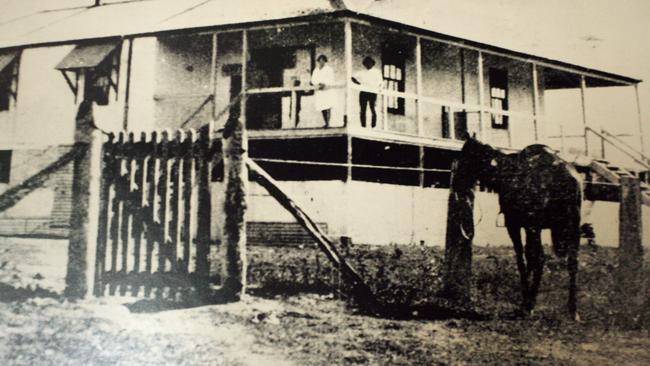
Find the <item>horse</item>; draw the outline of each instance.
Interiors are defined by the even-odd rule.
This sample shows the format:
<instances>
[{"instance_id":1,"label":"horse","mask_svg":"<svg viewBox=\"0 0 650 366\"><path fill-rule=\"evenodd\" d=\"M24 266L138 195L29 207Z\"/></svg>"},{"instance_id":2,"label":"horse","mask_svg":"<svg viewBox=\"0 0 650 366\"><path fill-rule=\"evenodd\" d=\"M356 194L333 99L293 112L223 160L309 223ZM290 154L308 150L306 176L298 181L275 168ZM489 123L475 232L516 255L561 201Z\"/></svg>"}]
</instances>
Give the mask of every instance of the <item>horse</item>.
<instances>
[{"instance_id":1,"label":"horse","mask_svg":"<svg viewBox=\"0 0 650 366\"><path fill-rule=\"evenodd\" d=\"M500 206L508 233L512 241L516 257L517 266L520 276L522 298L521 311L526 315L530 315L534 309L542 275L545 257L541 240L541 229L550 229L554 253L559 257L566 257L569 277L568 313L575 320L580 320L577 311L577 292L576 279L578 267L578 255L580 235L580 213L582 201L582 180L573 166L560 158L553 150L544 145L537 144L528 146L519 152L507 154L477 140L473 137L466 137L460 156L452 183L452 189L458 192L473 188L478 180L488 188L497 192ZM525 229L526 245L522 246L521 228ZM462 231L474 232L472 227Z\"/></svg>"}]
</instances>

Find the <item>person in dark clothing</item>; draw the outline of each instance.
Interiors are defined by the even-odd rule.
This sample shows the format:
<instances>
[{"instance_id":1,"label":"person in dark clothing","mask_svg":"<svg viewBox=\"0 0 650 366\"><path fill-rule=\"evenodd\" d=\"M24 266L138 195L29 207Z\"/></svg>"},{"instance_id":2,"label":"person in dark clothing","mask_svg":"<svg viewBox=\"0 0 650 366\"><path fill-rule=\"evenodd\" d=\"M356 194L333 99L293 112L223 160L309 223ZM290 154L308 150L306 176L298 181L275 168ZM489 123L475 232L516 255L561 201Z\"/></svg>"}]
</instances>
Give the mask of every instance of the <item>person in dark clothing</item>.
<instances>
[{"instance_id":1,"label":"person in dark clothing","mask_svg":"<svg viewBox=\"0 0 650 366\"><path fill-rule=\"evenodd\" d=\"M371 127L374 128L376 126L377 120L376 106L377 94L381 89L383 84L383 77L380 71L374 67L376 62L370 57L368 56L364 58L362 63L365 69L357 73L352 79L353 82L361 86L365 89L359 93L360 113L360 121L362 127L366 127L367 108L369 107L371 112Z\"/></svg>"}]
</instances>

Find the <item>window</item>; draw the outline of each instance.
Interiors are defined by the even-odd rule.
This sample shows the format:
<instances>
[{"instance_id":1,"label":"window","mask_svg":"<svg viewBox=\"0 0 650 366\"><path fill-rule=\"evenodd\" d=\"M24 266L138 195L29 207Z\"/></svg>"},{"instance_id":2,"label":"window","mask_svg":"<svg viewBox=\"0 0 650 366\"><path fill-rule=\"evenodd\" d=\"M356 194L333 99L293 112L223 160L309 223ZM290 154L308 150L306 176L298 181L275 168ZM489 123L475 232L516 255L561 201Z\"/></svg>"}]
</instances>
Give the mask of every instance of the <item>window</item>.
<instances>
[{"instance_id":1,"label":"window","mask_svg":"<svg viewBox=\"0 0 650 366\"><path fill-rule=\"evenodd\" d=\"M384 85L384 89L388 91L399 92L405 92L405 59L404 52L400 49L386 45L382 54L382 65ZM389 96L386 98L387 110L390 113L401 115L405 115L405 102L404 98Z\"/></svg>"},{"instance_id":2,"label":"window","mask_svg":"<svg viewBox=\"0 0 650 366\"><path fill-rule=\"evenodd\" d=\"M10 181L11 160L12 152L11 150L0 150L0 183L9 183Z\"/></svg>"},{"instance_id":3,"label":"window","mask_svg":"<svg viewBox=\"0 0 650 366\"><path fill-rule=\"evenodd\" d=\"M99 105L108 105L112 89L117 100L117 96L119 73L120 47L114 43L101 43L103 44L81 45L74 48L59 64L56 68L61 71L67 83L75 95L75 99L79 97L78 79L83 75L83 99L93 101Z\"/></svg>"},{"instance_id":4,"label":"window","mask_svg":"<svg viewBox=\"0 0 650 366\"><path fill-rule=\"evenodd\" d=\"M507 86L508 82L507 74L506 70L490 68L489 73L489 81L490 89L491 107L496 110L508 111L508 90ZM495 128L508 129L508 116L502 115L492 114L492 127Z\"/></svg>"},{"instance_id":5,"label":"window","mask_svg":"<svg viewBox=\"0 0 650 366\"><path fill-rule=\"evenodd\" d=\"M95 101L97 105L108 105L109 102L111 87L117 92L117 84L112 81L117 79L117 69L115 61L115 56L111 56L108 61L114 61L112 62L105 62L95 68L90 68L85 70L84 79L84 99Z\"/></svg>"},{"instance_id":6,"label":"window","mask_svg":"<svg viewBox=\"0 0 650 366\"><path fill-rule=\"evenodd\" d=\"M15 103L17 93L18 71L18 61L19 57L17 52L10 52L6 53L0 54L0 111L6 111L12 108L12 102Z\"/></svg>"}]
</instances>

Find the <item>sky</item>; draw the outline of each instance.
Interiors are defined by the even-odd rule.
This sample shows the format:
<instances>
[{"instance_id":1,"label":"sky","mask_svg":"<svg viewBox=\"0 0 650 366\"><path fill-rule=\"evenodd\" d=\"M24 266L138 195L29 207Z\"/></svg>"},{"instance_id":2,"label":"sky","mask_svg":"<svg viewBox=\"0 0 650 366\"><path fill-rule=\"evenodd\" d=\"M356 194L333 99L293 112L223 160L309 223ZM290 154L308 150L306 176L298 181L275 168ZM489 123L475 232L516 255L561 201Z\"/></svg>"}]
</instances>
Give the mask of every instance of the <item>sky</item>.
<instances>
[{"instance_id":1,"label":"sky","mask_svg":"<svg viewBox=\"0 0 650 366\"><path fill-rule=\"evenodd\" d=\"M534 51L535 54L554 58L646 80L640 87L641 108L643 116L646 145L646 151L650 153L650 43L647 38L650 33L650 0L418 0L391 0L401 6L416 6L423 1L435 1L441 9L440 14L432 14L432 23L442 14L460 14L441 21L464 21L464 26L483 31L490 29L493 34L486 34L487 38L508 40L515 47ZM633 88L605 88L610 90L589 90L587 94L588 117L595 127L603 125L619 133L638 133L637 110ZM0 0L1 9L0 22L39 10L76 6L92 5L95 0ZM547 109L547 116L557 119L566 119L570 129L580 128L580 108L568 108L568 103L559 103L559 106ZM569 99L574 100L575 95L564 95L560 94L548 101ZM389 0L348 0L358 3ZM119 0L103 0L108 3Z\"/></svg>"}]
</instances>

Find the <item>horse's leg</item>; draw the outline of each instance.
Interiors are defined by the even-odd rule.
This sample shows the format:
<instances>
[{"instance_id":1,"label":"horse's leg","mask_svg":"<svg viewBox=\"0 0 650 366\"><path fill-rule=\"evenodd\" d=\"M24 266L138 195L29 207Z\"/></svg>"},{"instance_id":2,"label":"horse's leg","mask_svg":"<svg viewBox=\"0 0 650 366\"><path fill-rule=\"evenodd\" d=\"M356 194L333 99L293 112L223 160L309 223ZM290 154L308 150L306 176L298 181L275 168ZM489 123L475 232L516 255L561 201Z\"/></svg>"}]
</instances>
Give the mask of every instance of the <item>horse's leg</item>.
<instances>
[{"instance_id":1,"label":"horse's leg","mask_svg":"<svg viewBox=\"0 0 650 366\"><path fill-rule=\"evenodd\" d=\"M544 255L543 248L541 244L541 230L538 228L527 228L526 231L526 247L525 247L526 261L528 268L529 274L533 274L528 291L526 307L529 312L535 307L536 299L540 284L543 272L544 260Z\"/></svg>"},{"instance_id":2,"label":"horse's leg","mask_svg":"<svg viewBox=\"0 0 650 366\"><path fill-rule=\"evenodd\" d=\"M573 320L579 320L579 316L577 312L577 279L578 263L579 237L579 220L574 222L569 221L561 225L555 226L552 230L552 237L554 244L559 243L561 247L566 248L567 264L569 275L569 293L567 305L569 314Z\"/></svg>"},{"instance_id":3,"label":"horse's leg","mask_svg":"<svg viewBox=\"0 0 650 366\"><path fill-rule=\"evenodd\" d=\"M511 223L506 223L507 230L510 237L513 243L513 247L515 251L517 264L518 269L520 276L522 299L522 310L525 310L525 305L527 297L528 289L528 285L526 264L524 262L524 251L522 243L521 236L520 227Z\"/></svg>"},{"instance_id":4,"label":"horse's leg","mask_svg":"<svg viewBox=\"0 0 650 366\"><path fill-rule=\"evenodd\" d=\"M567 262L568 266L568 270L570 279L569 286L568 311L572 319L576 320L580 320L579 316L577 312L577 285L576 280L578 268L578 245L570 245L568 252Z\"/></svg>"}]
</instances>

